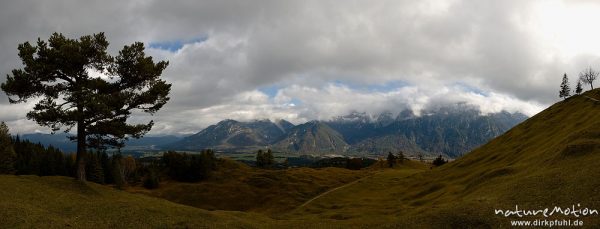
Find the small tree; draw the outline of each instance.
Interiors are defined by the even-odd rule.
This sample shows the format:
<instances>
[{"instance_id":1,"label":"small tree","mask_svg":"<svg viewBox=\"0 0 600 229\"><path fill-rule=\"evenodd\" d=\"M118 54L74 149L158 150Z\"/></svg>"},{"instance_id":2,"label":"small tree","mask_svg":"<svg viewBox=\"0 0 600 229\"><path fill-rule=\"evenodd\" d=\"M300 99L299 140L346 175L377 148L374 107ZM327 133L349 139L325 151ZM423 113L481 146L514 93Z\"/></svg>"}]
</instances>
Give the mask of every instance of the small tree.
<instances>
[{"instance_id":1,"label":"small tree","mask_svg":"<svg viewBox=\"0 0 600 229\"><path fill-rule=\"evenodd\" d=\"M264 153L262 149L260 149L257 151L256 158L256 166L259 167L263 167L264 165Z\"/></svg>"},{"instance_id":2,"label":"small tree","mask_svg":"<svg viewBox=\"0 0 600 229\"><path fill-rule=\"evenodd\" d=\"M13 174L16 172L15 167L17 156L13 147L11 137L9 133L9 129L4 122L0 122L0 174Z\"/></svg>"},{"instance_id":3,"label":"small tree","mask_svg":"<svg viewBox=\"0 0 600 229\"><path fill-rule=\"evenodd\" d=\"M567 74L565 73L562 79L562 82L560 86L559 97L565 99L569 97L570 95L570 88L568 80Z\"/></svg>"},{"instance_id":4,"label":"small tree","mask_svg":"<svg viewBox=\"0 0 600 229\"><path fill-rule=\"evenodd\" d=\"M274 157L272 152L269 148L266 152L261 151L263 150L258 150L256 158L256 166L261 168L265 168L270 167L274 164Z\"/></svg>"},{"instance_id":5,"label":"small tree","mask_svg":"<svg viewBox=\"0 0 600 229\"><path fill-rule=\"evenodd\" d=\"M389 167L391 168L395 165L396 161L396 157L390 152L388 152L387 160L388 164Z\"/></svg>"},{"instance_id":6,"label":"small tree","mask_svg":"<svg viewBox=\"0 0 600 229\"><path fill-rule=\"evenodd\" d=\"M397 159L400 164L402 164L406 158L403 152L404 151L399 151L397 155Z\"/></svg>"},{"instance_id":7,"label":"small tree","mask_svg":"<svg viewBox=\"0 0 600 229\"><path fill-rule=\"evenodd\" d=\"M417 159L421 162L424 162L424 159L422 154L420 152L417 157L419 158Z\"/></svg>"},{"instance_id":8,"label":"small tree","mask_svg":"<svg viewBox=\"0 0 600 229\"><path fill-rule=\"evenodd\" d=\"M577 95L581 94L581 93L583 90L581 80L578 80L576 87L575 92Z\"/></svg>"},{"instance_id":9,"label":"small tree","mask_svg":"<svg viewBox=\"0 0 600 229\"><path fill-rule=\"evenodd\" d=\"M584 83L589 84L592 90L594 89L593 86L593 80L594 82L599 74L600 73L594 70L590 67L589 67L583 71L579 74L580 80Z\"/></svg>"},{"instance_id":10,"label":"small tree","mask_svg":"<svg viewBox=\"0 0 600 229\"><path fill-rule=\"evenodd\" d=\"M434 160L433 160L432 164L435 166L440 166L446 163L447 163L447 161L443 159L444 158L440 155Z\"/></svg>"}]
</instances>

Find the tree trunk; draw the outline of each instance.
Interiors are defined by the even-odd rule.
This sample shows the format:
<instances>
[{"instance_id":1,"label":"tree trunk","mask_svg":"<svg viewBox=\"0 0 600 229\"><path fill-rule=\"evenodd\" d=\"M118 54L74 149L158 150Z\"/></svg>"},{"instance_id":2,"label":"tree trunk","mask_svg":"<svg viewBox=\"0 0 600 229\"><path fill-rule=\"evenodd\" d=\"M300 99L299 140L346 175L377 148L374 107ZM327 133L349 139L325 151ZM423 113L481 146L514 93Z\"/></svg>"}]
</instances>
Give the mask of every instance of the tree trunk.
<instances>
[{"instance_id":1,"label":"tree trunk","mask_svg":"<svg viewBox=\"0 0 600 229\"><path fill-rule=\"evenodd\" d=\"M86 181L85 161L86 157L86 138L84 122L82 121L78 121L77 130L77 154L76 156L77 160L77 164L76 179L80 181Z\"/></svg>"}]
</instances>

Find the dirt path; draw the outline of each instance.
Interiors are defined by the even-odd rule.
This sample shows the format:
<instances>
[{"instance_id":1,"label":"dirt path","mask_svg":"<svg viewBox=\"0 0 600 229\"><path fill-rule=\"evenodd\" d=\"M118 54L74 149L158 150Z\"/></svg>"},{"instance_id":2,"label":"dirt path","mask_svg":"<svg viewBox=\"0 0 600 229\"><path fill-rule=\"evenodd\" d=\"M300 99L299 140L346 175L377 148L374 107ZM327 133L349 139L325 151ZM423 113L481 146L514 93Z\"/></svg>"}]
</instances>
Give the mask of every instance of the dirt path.
<instances>
[{"instance_id":1,"label":"dirt path","mask_svg":"<svg viewBox=\"0 0 600 229\"><path fill-rule=\"evenodd\" d=\"M600 102L600 100L587 96L583 96L585 97L596 102Z\"/></svg>"},{"instance_id":2,"label":"dirt path","mask_svg":"<svg viewBox=\"0 0 600 229\"><path fill-rule=\"evenodd\" d=\"M305 202L301 205L294 210L297 210L307 205L313 201L330 193L343 188L350 186L359 182L362 180L369 178L380 172L375 172L377 173L374 173L364 177L351 182L335 188L329 190L316 196L309 200Z\"/></svg>"}]
</instances>

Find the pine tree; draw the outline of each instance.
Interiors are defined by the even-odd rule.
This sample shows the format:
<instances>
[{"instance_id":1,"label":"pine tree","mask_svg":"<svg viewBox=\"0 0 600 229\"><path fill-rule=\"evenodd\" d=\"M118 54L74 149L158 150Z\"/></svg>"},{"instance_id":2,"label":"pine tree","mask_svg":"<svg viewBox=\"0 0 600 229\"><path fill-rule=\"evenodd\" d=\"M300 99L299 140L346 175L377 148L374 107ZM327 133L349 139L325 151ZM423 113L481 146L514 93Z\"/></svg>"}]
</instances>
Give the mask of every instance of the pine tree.
<instances>
[{"instance_id":1,"label":"pine tree","mask_svg":"<svg viewBox=\"0 0 600 229\"><path fill-rule=\"evenodd\" d=\"M265 158L266 166L269 167L273 166L275 161L274 160L274 156L271 150L272 149L268 149L264 156L265 156Z\"/></svg>"},{"instance_id":2,"label":"pine tree","mask_svg":"<svg viewBox=\"0 0 600 229\"><path fill-rule=\"evenodd\" d=\"M264 167L264 155L263 150L259 149L257 152L256 159L256 166L259 167Z\"/></svg>"},{"instance_id":3,"label":"pine tree","mask_svg":"<svg viewBox=\"0 0 600 229\"><path fill-rule=\"evenodd\" d=\"M38 101L32 110L27 114L27 118L35 121L40 125L50 127L53 131L76 129L77 135L70 140L77 140L77 179L85 181L85 162L88 148L102 149L107 146L120 147L128 137L139 138L149 131L153 125L153 121L143 124L128 124L127 120L135 110L153 114L162 108L169 99L170 85L159 77L169 63L165 61L155 62L152 57L146 56L144 44L139 42L126 46L114 57L107 53L109 43L103 33L85 36L75 39L68 38L61 34L55 33L46 41L39 38L35 44L26 41L18 46L19 56L25 67L12 70L0 87L8 96L10 103L21 103L33 99ZM95 77L90 72L97 72L109 77Z\"/></svg>"},{"instance_id":4,"label":"pine tree","mask_svg":"<svg viewBox=\"0 0 600 229\"><path fill-rule=\"evenodd\" d=\"M570 89L567 74L565 73L563 77L562 82L560 86L559 97L565 99L569 97L570 95Z\"/></svg>"},{"instance_id":5,"label":"pine tree","mask_svg":"<svg viewBox=\"0 0 600 229\"><path fill-rule=\"evenodd\" d=\"M581 80L578 80L576 87L575 92L577 95L581 94L581 93L583 90Z\"/></svg>"},{"instance_id":6,"label":"pine tree","mask_svg":"<svg viewBox=\"0 0 600 229\"><path fill-rule=\"evenodd\" d=\"M390 152L389 151L387 158L388 165L391 169L395 164L396 162L396 157Z\"/></svg>"},{"instance_id":7,"label":"pine tree","mask_svg":"<svg viewBox=\"0 0 600 229\"><path fill-rule=\"evenodd\" d=\"M13 174L16 172L15 167L17 156L13 147L11 137L9 133L9 129L4 122L0 122L0 174Z\"/></svg>"},{"instance_id":8,"label":"pine tree","mask_svg":"<svg viewBox=\"0 0 600 229\"><path fill-rule=\"evenodd\" d=\"M104 179L104 173L101 162L99 156L101 155L98 153L91 153L88 158L87 162L86 171L87 171L86 175L87 180L97 183L102 184L104 184L105 180Z\"/></svg>"}]
</instances>

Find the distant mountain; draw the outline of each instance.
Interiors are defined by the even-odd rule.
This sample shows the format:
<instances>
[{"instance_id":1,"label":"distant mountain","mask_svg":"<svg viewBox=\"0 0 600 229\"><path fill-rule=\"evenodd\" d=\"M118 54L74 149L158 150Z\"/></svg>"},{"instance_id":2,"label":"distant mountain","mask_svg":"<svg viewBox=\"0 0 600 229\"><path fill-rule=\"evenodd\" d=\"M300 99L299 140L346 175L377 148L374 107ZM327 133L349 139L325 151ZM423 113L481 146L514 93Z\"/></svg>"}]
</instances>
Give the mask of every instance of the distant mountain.
<instances>
[{"instance_id":1,"label":"distant mountain","mask_svg":"<svg viewBox=\"0 0 600 229\"><path fill-rule=\"evenodd\" d=\"M513 114L507 112L503 112L486 115L481 115L477 109L469 109L444 108L413 118L400 117L385 127L373 127L376 134L358 140L349 151L364 152L397 152L401 150L409 154L437 155L442 154L454 158L458 157L467 152L503 133L527 118L524 114L517 113Z\"/></svg>"},{"instance_id":2,"label":"distant mountain","mask_svg":"<svg viewBox=\"0 0 600 229\"><path fill-rule=\"evenodd\" d=\"M312 121L307 123L296 126L287 133L284 138L278 141L273 147L275 149L289 152L319 154L332 154L344 152L350 147L344 140L342 135L324 123L317 121Z\"/></svg>"},{"instance_id":3,"label":"distant mountain","mask_svg":"<svg viewBox=\"0 0 600 229\"><path fill-rule=\"evenodd\" d=\"M333 129L341 134L346 142L353 144L363 139L367 138L371 136L377 135L377 125L380 122L374 122L370 116L365 113L352 112L351 114L334 118L330 121L325 121L325 123ZM389 113L384 115L380 115L382 121L381 126L385 123L389 123L394 122ZM376 119L378 121L381 119Z\"/></svg>"},{"instance_id":4,"label":"distant mountain","mask_svg":"<svg viewBox=\"0 0 600 229\"><path fill-rule=\"evenodd\" d=\"M258 147L271 145L284 136L284 134L295 126L289 122L284 120L279 120L275 122L268 120L260 120L249 122L241 122L228 119L212 125L197 133L174 143L162 146L163 148L185 150L199 150L207 148L222 150L239 150L252 149Z\"/></svg>"},{"instance_id":5,"label":"distant mountain","mask_svg":"<svg viewBox=\"0 0 600 229\"><path fill-rule=\"evenodd\" d=\"M69 134L62 133L50 134L37 133L33 134L25 134L20 136L21 139L26 139L32 142L36 143L40 143L46 146L51 145L60 149L61 151L69 153L70 152L76 152L77 148L76 143L71 141L67 138ZM138 139L130 139L126 142L126 146L122 150L140 150L157 149L157 146L171 143L176 141L181 140L181 137L170 135L165 136L146 136L142 138Z\"/></svg>"}]
</instances>

